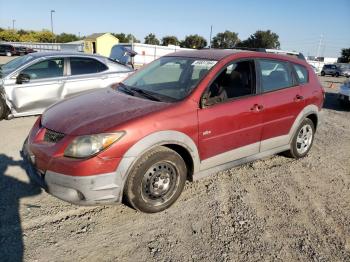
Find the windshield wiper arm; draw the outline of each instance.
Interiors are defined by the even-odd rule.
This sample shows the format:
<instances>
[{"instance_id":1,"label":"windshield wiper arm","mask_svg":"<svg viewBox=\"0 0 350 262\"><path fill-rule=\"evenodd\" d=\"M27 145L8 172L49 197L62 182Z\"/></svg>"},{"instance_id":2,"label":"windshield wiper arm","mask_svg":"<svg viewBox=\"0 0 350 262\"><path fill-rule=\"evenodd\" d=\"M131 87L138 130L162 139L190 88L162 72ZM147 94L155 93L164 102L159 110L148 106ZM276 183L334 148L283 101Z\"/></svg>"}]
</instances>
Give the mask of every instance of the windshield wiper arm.
<instances>
[{"instance_id":1,"label":"windshield wiper arm","mask_svg":"<svg viewBox=\"0 0 350 262\"><path fill-rule=\"evenodd\" d=\"M129 88L129 87L122 83L119 83L119 87L121 87L120 91L121 90L125 93L129 94L133 96L135 95L134 91Z\"/></svg>"},{"instance_id":2,"label":"windshield wiper arm","mask_svg":"<svg viewBox=\"0 0 350 262\"><path fill-rule=\"evenodd\" d=\"M129 88L133 91L134 91L144 96L145 97L155 101L160 101L162 100L155 95L143 89L133 87Z\"/></svg>"}]
</instances>

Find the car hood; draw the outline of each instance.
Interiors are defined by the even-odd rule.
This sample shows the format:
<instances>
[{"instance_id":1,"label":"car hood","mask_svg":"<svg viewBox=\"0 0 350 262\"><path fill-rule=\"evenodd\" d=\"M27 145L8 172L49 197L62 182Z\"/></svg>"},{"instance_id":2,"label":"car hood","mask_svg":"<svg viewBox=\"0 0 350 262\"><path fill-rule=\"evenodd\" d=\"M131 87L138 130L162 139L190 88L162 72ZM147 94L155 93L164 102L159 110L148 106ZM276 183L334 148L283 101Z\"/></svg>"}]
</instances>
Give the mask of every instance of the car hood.
<instances>
[{"instance_id":1,"label":"car hood","mask_svg":"<svg viewBox=\"0 0 350 262\"><path fill-rule=\"evenodd\" d=\"M41 122L44 127L62 133L72 135L79 135L94 134L112 131L118 125L130 120L141 117L169 106L172 104L143 99L122 93L113 88L107 88L87 93L71 98L59 102L47 109L43 114Z\"/></svg>"}]
</instances>

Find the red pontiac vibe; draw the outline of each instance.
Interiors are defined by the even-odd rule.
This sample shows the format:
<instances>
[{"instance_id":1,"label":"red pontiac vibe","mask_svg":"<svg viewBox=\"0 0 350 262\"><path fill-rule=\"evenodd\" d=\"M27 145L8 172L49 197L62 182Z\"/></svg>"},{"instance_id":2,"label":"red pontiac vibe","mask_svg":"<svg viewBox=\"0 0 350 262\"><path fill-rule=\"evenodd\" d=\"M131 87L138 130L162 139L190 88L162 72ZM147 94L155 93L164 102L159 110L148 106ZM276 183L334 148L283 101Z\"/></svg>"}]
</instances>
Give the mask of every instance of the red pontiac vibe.
<instances>
[{"instance_id":1,"label":"red pontiac vibe","mask_svg":"<svg viewBox=\"0 0 350 262\"><path fill-rule=\"evenodd\" d=\"M294 158L305 157L312 145L324 97L324 92L312 68L303 60L290 56L238 50L206 50L176 52L160 58L132 75L121 83L108 88L85 94L62 101L49 108L35 123L24 145L24 157L28 163L28 172L51 194L70 203L89 205L121 202L124 197L134 208L147 213L162 211L172 205L182 192L186 179L194 180L230 167L282 152Z\"/></svg>"}]
</instances>

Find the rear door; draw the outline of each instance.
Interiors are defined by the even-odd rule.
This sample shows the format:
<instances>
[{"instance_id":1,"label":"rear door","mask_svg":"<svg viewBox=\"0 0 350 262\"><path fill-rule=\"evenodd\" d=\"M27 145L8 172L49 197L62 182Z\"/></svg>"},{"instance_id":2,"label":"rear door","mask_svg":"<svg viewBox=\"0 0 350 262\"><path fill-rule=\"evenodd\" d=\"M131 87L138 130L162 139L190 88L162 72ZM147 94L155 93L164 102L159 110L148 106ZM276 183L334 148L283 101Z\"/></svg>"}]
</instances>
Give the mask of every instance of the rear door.
<instances>
[{"instance_id":1,"label":"rear door","mask_svg":"<svg viewBox=\"0 0 350 262\"><path fill-rule=\"evenodd\" d=\"M64 84L65 74L64 58L49 58L34 64L22 70L19 74L25 75L30 79L26 82L13 84L13 101L11 101L17 112L41 112L48 107L60 99L60 92Z\"/></svg>"},{"instance_id":2,"label":"rear door","mask_svg":"<svg viewBox=\"0 0 350 262\"><path fill-rule=\"evenodd\" d=\"M261 140L261 146L260 151L264 151L288 144L289 140L288 134L296 118L304 107L305 103L302 95L302 91L294 76L292 66L287 62L278 60L258 59L258 74L260 78L263 110L262 118L263 124Z\"/></svg>"},{"instance_id":3,"label":"rear door","mask_svg":"<svg viewBox=\"0 0 350 262\"><path fill-rule=\"evenodd\" d=\"M69 63L67 72L68 74L64 89L62 95L63 98L69 97L88 90L99 88L103 87L103 82L107 79L108 75L104 73L108 68L105 64L93 58L87 57L69 57Z\"/></svg>"},{"instance_id":4,"label":"rear door","mask_svg":"<svg viewBox=\"0 0 350 262\"><path fill-rule=\"evenodd\" d=\"M227 66L225 66L208 88L204 95L207 105L198 110L199 132L199 151L202 162L201 169L205 169L225 163L234 160L258 153L259 151L261 132L262 126L261 97L257 95L255 65L253 60L241 60L243 61L233 62Z\"/></svg>"}]
</instances>

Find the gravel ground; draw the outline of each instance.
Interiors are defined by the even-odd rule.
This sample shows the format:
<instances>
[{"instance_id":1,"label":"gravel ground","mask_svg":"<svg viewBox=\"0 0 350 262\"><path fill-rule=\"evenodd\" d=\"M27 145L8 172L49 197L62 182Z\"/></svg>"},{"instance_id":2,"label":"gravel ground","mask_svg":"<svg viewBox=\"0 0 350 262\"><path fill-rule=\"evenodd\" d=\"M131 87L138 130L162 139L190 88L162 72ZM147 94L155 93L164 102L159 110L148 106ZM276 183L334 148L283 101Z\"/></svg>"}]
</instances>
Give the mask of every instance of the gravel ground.
<instances>
[{"instance_id":1,"label":"gravel ground","mask_svg":"<svg viewBox=\"0 0 350 262\"><path fill-rule=\"evenodd\" d=\"M141 213L122 205L117 206L81 207L68 204L49 195L30 183L23 169L19 150L36 117L29 117L0 122L0 252L2 261L18 261L22 259L29 261L75 261L79 260L92 261L350 261L350 110L340 108L337 103L335 94L343 78L324 77L320 80L327 88L333 81L337 87L333 89L326 88L327 94L325 108L322 113L323 121L319 127L313 148L307 157L297 160L276 156L231 169L193 183L187 183L183 193L174 206L164 212L151 215Z\"/></svg>"}]
</instances>

